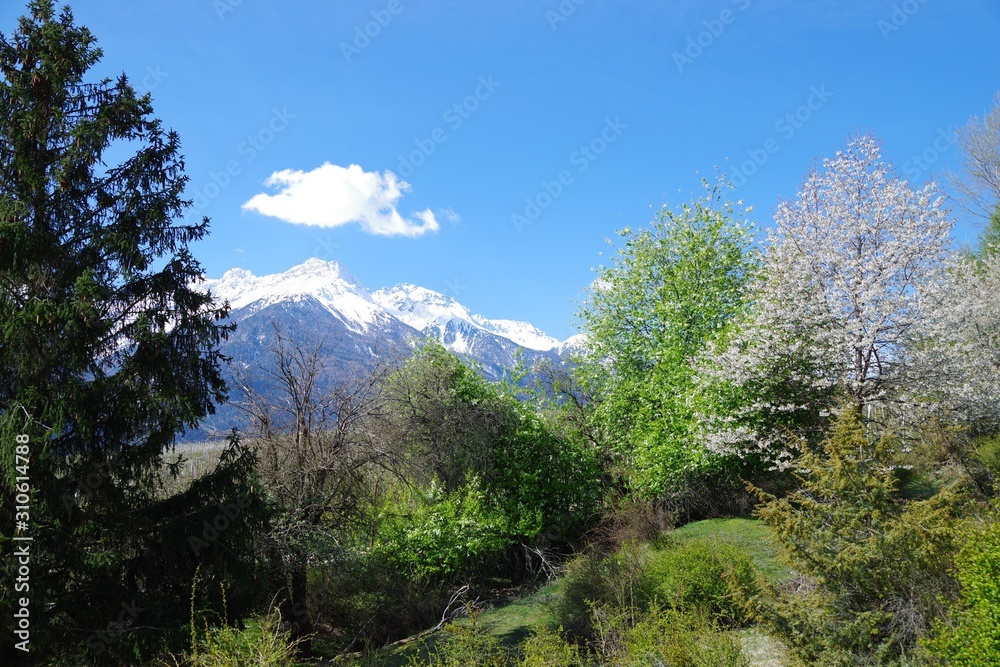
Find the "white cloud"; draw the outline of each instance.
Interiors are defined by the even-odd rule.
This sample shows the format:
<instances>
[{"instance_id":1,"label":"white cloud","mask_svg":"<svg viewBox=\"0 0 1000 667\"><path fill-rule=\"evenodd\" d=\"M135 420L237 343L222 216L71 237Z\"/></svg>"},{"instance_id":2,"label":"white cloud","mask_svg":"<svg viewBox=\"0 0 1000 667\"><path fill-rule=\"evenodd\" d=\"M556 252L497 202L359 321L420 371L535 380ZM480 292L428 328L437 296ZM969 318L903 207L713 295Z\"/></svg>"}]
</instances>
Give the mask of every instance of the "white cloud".
<instances>
[{"instance_id":1,"label":"white cloud","mask_svg":"<svg viewBox=\"0 0 1000 667\"><path fill-rule=\"evenodd\" d=\"M414 237L439 230L439 223L430 209L414 213L410 219L404 217L397 211L397 203L411 187L407 182L399 180L393 172L365 172L359 165L353 164L346 168L328 162L309 172L291 169L275 172L264 181L264 185L278 190L276 194L258 194L242 205L244 211L253 211L291 223L330 228L357 222L364 231L378 235L392 236L399 235Z\"/></svg>"}]
</instances>

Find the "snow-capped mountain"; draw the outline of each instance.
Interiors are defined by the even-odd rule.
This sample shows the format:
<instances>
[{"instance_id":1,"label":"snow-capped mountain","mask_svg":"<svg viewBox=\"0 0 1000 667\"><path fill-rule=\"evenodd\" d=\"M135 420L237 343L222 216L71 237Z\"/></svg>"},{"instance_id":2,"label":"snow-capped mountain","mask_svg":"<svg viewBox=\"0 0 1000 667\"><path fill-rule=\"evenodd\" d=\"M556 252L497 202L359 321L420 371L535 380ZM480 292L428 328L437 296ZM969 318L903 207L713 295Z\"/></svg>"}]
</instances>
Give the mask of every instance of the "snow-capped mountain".
<instances>
[{"instance_id":1,"label":"snow-capped mountain","mask_svg":"<svg viewBox=\"0 0 1000 667\"><path fill-rule=\"evenodd\" d=\"M560 356L572 354L581 354L586 350L587 334L576 334L558 344L558 345L553 351Z\"/></svg>"},{"instance_id":2,"label":"snow-capped mountain","mask_svg":"<svg viewBox=\"0 0 1000 667\"><path fill-rule=\"evenodd\" d=\"M296 302L311 298L332 314L340 319L352 331L365 332L386 319L387 314L373 299L371 294L337 261L328 262L313 258L283 273L258 277L244 269L236 268L226 272L221 279L204 281L203 286L219 298L229 302L234 311L245 311L247 315L277 303Z\"/></svg>"},{"instance_id":3,"label":"snow-capped mountain","mask_svg":"<svg viewBox=\"0 0 1000 667\"><path fill-rule=\"evenodd\" d=\"M239 267L226 272L221 278L204 280L198 287L209 291L220 301L228 301L231 307L230 320L238 326L220 350L234 361L231 373L250 373L270 363L278 334L306 345L322 344L329 357L327 367L333 370L371 366L378 357L401 358L428 336L441 342L445 347L475 363L487 379L497 380L517 364L531 365L545 358L557 361L563 353L577 351L580 336L561 342L526 322L488 318L472 312L451 296L406 283L370 292L339 262L312 259L283 273L259 276ZM206 431L226 431L232 426L244 427L239 411L224 405L206 425Z\"/></svg>"},{"instance_id":4,"label":"snow-capped mountain","mask_svg":"<svg viewBox=\"0 0 1000 667\"><path fill-rule=\"evenodd\" d=\"M560 341L544 333L529 323L510 320L491 320L471 312L453 298L437 292L407 283L403 283L394 287L380 289L372 295L376 302L402 321L419 331L429 334L440 332L439 337L443 339L448 323L456 321L507 339L527 349L542 351L548 351L560 346Z\"/></svg>"},{"instance_id":5,"label":"snow-capped mountain","mask_svg":"<svg viewBox=\"0 0 1000 667\"><path fill-rule=\"evenodd\" d=\"M202 288L210 291L219 299L228 301L239 320L275 304L311 300L339 319L351 330L360 333L369 333L394 319L425 335L432 335L443 342L449 330L459 332L465 324L469 331L480 331L504 338L523 348L544 352L558 349L563 344L527 322L499 319L493 320L474 313L450 296L408 283L404 283L372 293L359 283L341 263L313 258L283 273L258 277L245 269L237 268L228 271L220 279L208 279L201 284ZM461 342L448 346L460 353L468 352Z\"/></svg>"}]
</instances>

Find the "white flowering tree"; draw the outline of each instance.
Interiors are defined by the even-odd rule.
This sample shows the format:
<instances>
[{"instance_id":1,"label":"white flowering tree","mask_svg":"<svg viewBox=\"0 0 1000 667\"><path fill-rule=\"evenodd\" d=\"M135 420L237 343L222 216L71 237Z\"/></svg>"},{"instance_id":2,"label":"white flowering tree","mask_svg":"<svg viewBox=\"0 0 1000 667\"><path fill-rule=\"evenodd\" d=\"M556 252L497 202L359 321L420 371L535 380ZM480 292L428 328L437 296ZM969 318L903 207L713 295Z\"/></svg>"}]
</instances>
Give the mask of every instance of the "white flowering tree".
<instances>
[{"instance_id":1,"label":"white flowering tree","mask_svg":"<svg viewBox=\"0 0 1000 667\"><path fill-rule=\"evenodd\" d=\"M988 219L997 209L1000 204L1000 93L998 93L991 108L981 117L973 116L967 124L957 132L957 145L959 150L960 170L959 174L951 174L951 183L960 196L960 200L967 209Z\"/></svg>"},{"instance_id":2,"label":"white flowering tree","mask_svg":"<svg viewBox=\"0 0 1000 667\"><path fill-rule=\"evenodd\" d=\"M809 175L795 200L779 204L764 260L763 278L755 289L750 314L700 362L701 383L710 399L704 420L709 446L718 451L758 455L780 466L794 454L786 448L791 434L813 440L831 408L845 399L869 415L873 406L897 394L904 343L923 314L921 295L941 270L947 252L952 224L934 183L917 189L896 176L881 154L879 142L871 136L859 136Z\"/></svg>"},{"instance_id":3,"label":"white flowering tree","mask_svg":"<svg viewBox=\"0 0 1000 667\"><path fill-rule=\"evenodd\" d=\"M957 256L939 281L926 290L927 316L915 330L908 357L909 375L920 380L911 383L905 395L913 404L923 407L947 421L971 428L974 433L992 433L1000 429L1000 253L986 252L981 256Z\"/></svg>"}]
</instances>

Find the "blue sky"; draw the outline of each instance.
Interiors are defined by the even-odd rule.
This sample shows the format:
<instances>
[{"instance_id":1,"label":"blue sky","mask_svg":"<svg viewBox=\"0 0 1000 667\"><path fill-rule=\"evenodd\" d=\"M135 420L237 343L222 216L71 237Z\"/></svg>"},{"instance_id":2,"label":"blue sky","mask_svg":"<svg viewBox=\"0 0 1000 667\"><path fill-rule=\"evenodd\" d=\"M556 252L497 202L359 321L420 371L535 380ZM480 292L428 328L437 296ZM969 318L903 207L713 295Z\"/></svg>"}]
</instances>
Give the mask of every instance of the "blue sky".
<instances>
[{"instance_id":1,"label":"blue sky","mask_svg":"<svg viewBox=\"0 0 1000 667\"><path fill-rule=\"evenodd\" d=\"M662 205L675 206L697 194L701 177L721 166L741 183L736 194L755 207L755 218L767 225L778 199L792 197L810 166L844 146L853 133L868 131L882 139L884 152L910 179L920 182L957 167L957 150L948 142L954 130L988 109L1000 86L1000 3L995 0L735 0L644 2L633 0L354 0L350 2L231 0L83 0L71 4L78 22L92 29L105 53L98 75L125 74L153 95L156 114L180 133L196 212L212 218L212 236L193 248L210 278L238 265L260 275L284 270L313 256L342 261L370 290L407 281L450 294L486 317L525 319L560 339L575 333L574 311L616 228L643 226ZM0 12L0 30L9 35L24 7L8 1ZM973 219L961 218L956 235L966 240L977 233Z\"/></svg>"}]
</instances>

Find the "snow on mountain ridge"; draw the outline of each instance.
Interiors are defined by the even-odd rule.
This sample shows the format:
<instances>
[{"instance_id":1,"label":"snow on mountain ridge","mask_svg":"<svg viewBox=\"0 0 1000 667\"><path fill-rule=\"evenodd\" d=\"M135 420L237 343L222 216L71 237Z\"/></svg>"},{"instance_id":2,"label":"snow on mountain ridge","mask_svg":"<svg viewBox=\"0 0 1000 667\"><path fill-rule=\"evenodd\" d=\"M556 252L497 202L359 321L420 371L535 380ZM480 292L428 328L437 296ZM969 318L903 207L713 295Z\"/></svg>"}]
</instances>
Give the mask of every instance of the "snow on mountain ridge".
<instances>
[{"instance_id":1,"label":"snow on mountain ridge","mask_svg":"<svg viewBox=\"0 0 1000 667\"><path fill-rule=\"evenodd\" d=\"M558 355L563 355L569 353L582 353L586 351L586 347L588 342L588 338L587 334L581 333L572 336L559 344L555 349Z\"/></svg>"},{"instance_id":2,"label":"snow on mountain ridge","mask_svg":"<svg viewBox=\"0 0 1000 667\"><path fill-rule=\"evenodd\" d=\"M287 300L298 300L305 297L313 297L325 308L338 317L352 330L365 331L387 314L372 298L371 294L338 262L326 262L314 258L283 273L266 275L259 277L244 269L238 268L228 271L219 279L206 280L199 287L209 290L217 297L228 301L234 310L253 304L272 304Z\"/></svg>"},{"instance_id":3,"label":"snow on mountain ridge","mask_svg":"<svg viewBox=\"0 0 1000 667\"><path fill-rule=\"evenodd\" d=\"M456 319L472 323L473 314L453 298L431 290L408 283L402 283L390 288L382 288L372 294L374 300L397 318L419 331L424 331L430 327L441 329L450 321Z\"/></svg>"},{"instance_id":4,"label":"snow on mountain ridge","mask_svg":"<svg viewBox=\"0 0 1000 667\"><path fill-rule=\"evenodd\" d=\"M384 288L373 293L373 298L398 318L420 331L424 331L431 327L442 331L449 321L458 320L468 323L474 327L505 338L525 348L541 351L549 351L560 345L560 341L546 334L527 322L501 319L493 320L477 314L472 314L467 308L451 297L432 290L407 283L402 283L391 288Z\"/></svg>"},{"instance_id":5,"label":"snow on mountain ridge","mask_svg":"<svg viewBox=\"0 0 1000 667\"><path fill-rule=\"evenodd\" d=\"M393 317L421 332L431 329L442 339L449 323L456 320L471 327L504 338L525 348L545 352L561 348L565 344L546 334L528 322L502 319L492 320L472 312L452 297L408 282L370 292L340 263L313 258L283 273L258 276L242 268L230 269L221 278L204 280L199 289L209 290L218 298L228 300L234 310L253 304L264 305L312 297L352 329L358 331L367 331L378 321ZM455 340L459 352L466 352L467 340Z\"/></svg>"},{"instance_id":6,"label":"snow on mountain ridge","mask_svg":"<svg viewBox=\"0 0 1000 667\"><path fill-rule=\"evenodd\" d=\"M556 348L560 345L560 341L550 336L528 322L502 319L491 320L475 314L476 323L492 333L506 338L524 347L540 351L548 351Z\"/></svg>"}]
</instances>

